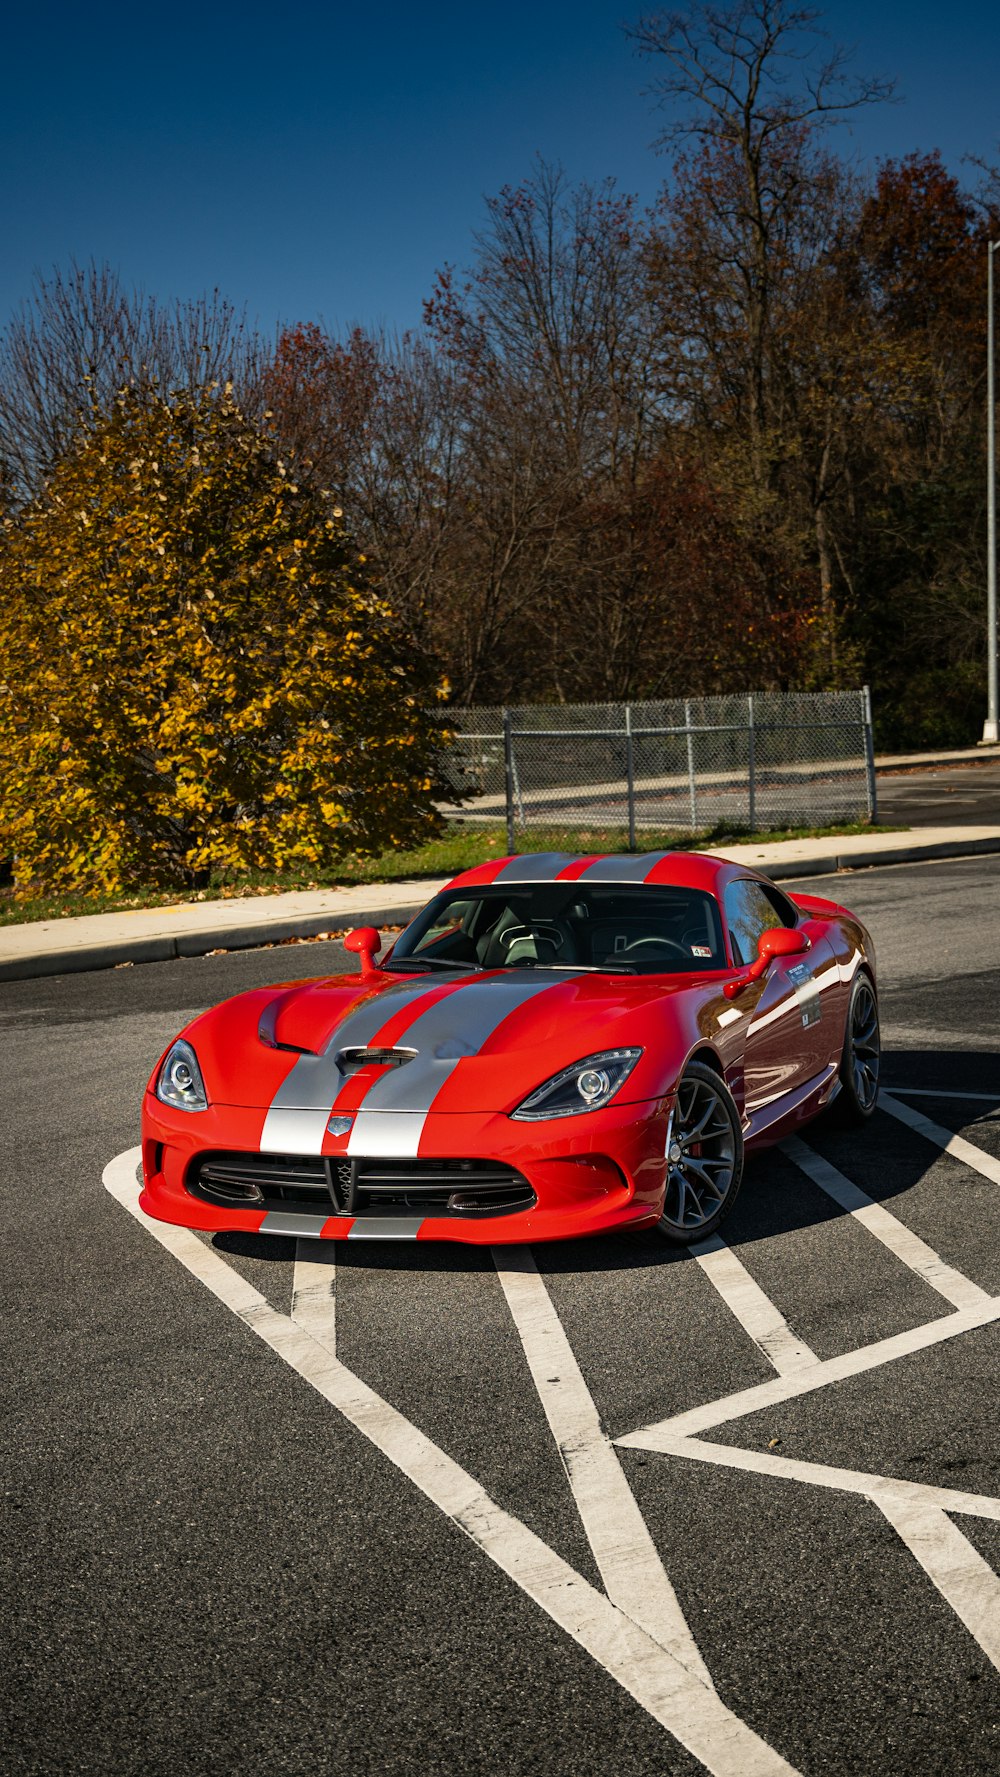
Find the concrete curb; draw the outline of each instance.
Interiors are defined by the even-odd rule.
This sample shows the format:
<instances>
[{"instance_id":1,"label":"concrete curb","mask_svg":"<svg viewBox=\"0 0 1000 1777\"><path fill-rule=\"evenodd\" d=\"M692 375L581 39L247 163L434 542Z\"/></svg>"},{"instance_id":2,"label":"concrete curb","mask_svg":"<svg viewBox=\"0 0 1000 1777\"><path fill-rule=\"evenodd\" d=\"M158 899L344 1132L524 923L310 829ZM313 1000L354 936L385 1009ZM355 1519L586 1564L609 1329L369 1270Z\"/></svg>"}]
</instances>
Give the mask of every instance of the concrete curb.
<instances>
[{"instance_id":1,"label":"concrete curb","mask_svg":"<svg viewBox=\"0 0 1000 1777\"><path fill-rule=\"evenodd\" d=\"M365 924L384 926L406 924L425 902L419 900L391 907L377 905L352 912L348 923L331 908L323 913L262 920L258 924L215 928L183 934L115 940L104 944L72 947L31 955L0 959L0 982L31 979L111 968L126 963L138 964L205 955L212 951L256 948L288 938L310 938L324 931ZM788 881L871 868L1000 854L1000 836L913 844L903 847L869 849L774 863L768 871L765 860L754 866L777 880Z\"/></svg>"},{"instance_id":2,"label":"concrete curb","mask_svg":"<svg viewBox=\"0 0 1000 1777\"><path fill-rule=\"evenodd\" d=\"M790 880L805 877L927 861L967 858L1000 853L1000 838L981 838L967 841L960 840L913 845L886 851L876 849L788 862L769 870L760 865L762 872L775 880Z\"/></svg>"},{"instance_id":3,"label":"concrete curb","mask_svg":"<svg viewBox=\"0 0 1000 1777\"><path fill-rule=\"evenodd\" d=\"M257 948L289 938L309 938L330 930L347 930L362 923L382 926L406 924L424 903L419 901L407 906L366 910L346 922L332 913L279 919L250 926L226 928L170 936L115 940L106 944L71 947L34 956L0 959L0 982L106 969L128 963L139 964L206 955L213 951Z\"/></svg>"}]
</instances>

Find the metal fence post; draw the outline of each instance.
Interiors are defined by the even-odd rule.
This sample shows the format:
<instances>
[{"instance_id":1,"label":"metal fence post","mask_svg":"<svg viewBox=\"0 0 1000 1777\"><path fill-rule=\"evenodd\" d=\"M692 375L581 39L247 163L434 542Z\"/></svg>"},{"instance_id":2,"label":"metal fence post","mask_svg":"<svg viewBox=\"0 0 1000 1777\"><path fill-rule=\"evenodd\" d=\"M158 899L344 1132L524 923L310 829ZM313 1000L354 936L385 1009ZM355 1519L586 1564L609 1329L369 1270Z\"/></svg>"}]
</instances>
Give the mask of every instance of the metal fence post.
<instances>
[{"instance_id":1,"label":"metal fence post","mask_svg":"<svg viewBox=\"0 0 1000 1777\"><path fill-rule=\"evenodd\" d=\"M630 706L625 705L626 762L628 821L628 848L630 852L636 852L635 788L634 773L634 744L632 731Z\"/></svg>"},{"instance_id":2,"label":"metal fence post","mask_svg":"<svg viewBox=\"0 0 1000 1777\"><path fill-rule=\"evenodd\" d=\"M512 747L511 757L515 799L517 810L517 816L519 824L522 829L527 825L524 801L519 775L516 750ZM512 742L516 731L512 730Z\"/></svg>"},{"instance_id":3,"label":"metal fence post","mask_svg":"<svg viewBox=\"0 0 1000 1777\"><path fill-rule=\"evenodd\" d=\"M505 708L503 714L506 814L507 842L508 853L513 854L515 849L514 826L514 779L512 722L510 711Z\"/></svg>"},{"instance_id":4,"label":"metal fence post","mask_svg":"<svg viewBox=\"0 0 1000 1777\"><path fill-rule=\"evenodd\" d=\"M691 719L690 700L685 700L685 722L690 802L690 829L693 833L697 830L696 787L694 760L693 737L691 729Z\"/></svg>"},{"instance_id":5,"label":"metal fence post","mask_svg":"<svg viewBox=\"0 0 1000 1777\"><path fill-rule=\"evenodd\" d=\"M869 812L870 818L873 823L877 821L877 796L870 688L867 683L862 689L863 699L864 747L865 752L868 792Z\"/></svg>"},{"instance_id":6,"label":"metal fence post","mask_svg":"<svg viewBox=\"0 0 1000 1777\"><path fill-rule=\"evenodd\" d=\"M451 818L504 824L510 851L530 841L529 827L550 822L581 830L617 820L623 844L621 801L627 796L629 848L638 852L641 766L643 828L683 824L680 807L687 801L689 828L699 830L699 774L703 769L710 792L705 817L712 820L716 801L737 812L740 794L753 833L774 822L804 825L878 817L871 692L856 686L837 693L786 694L744 692L742 720L738 694L715 698L678 697L638 706L624 705L501 707L448 710L456 738L448 761L453 797L462 809L444 808ZM603 760L613 752L612 782L604 782ZM660 744L639 755L638 742L655 740Z\"/></svg>"},{"instance_id":7,"label":"metal fence post","mask_svg":"<svg viewBox=\"0 0 1000 1777\"><path fill-rule=\"evenodd\" d=\"M748 708L748 802L749 832L754 833L756 824L755 744L754 703L753 693L749 693L747 698Z\"/></svg>"}]
</instances>

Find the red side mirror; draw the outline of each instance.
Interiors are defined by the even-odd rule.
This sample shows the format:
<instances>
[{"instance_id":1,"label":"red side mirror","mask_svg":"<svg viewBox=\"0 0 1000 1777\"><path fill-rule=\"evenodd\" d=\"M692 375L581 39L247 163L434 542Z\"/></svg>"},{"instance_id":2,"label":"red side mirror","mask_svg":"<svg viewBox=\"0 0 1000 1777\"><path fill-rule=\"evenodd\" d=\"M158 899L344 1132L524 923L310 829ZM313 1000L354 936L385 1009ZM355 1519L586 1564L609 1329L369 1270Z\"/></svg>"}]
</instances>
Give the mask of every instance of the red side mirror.
<instances>
[{"instance_id":1,"label":"red side mirror","mask_svg":"<svg viewBox=\"0 0 1000 1777\"><path fill-rule=\"evenodd\" d=\"M810 947L810 941L802 931L796 928L777 927L766 929L759 938L757 957L737 979L725 984L724 993L727 998L733 999L751 982L761 978L775 959L805 953Z\"/></svg>"},{"instance_id":2,"label":"red side mirror","mask_svg":"<svg viewBox=\"0 0 1000 1777\"><path fill-rule=\"evenodd\" d=\"M352 953L361 955L361 975L368 975L377 972L374 960L381 948L381 936L377 929L372 927L362 927L349 931L344 940L345 949Z\"/></svg>"},{"instance_id":3,"label":"red side mirror","mask_svg":"<svg viewBox=\"0 0 1000 1777\"><path fill-rule=\"evenodd\" d=\"M795 928L778 927L765 930L758 941L758 957L751 967L750 972L754 979L765 972L770 963L777 958L804 953L810 947L808 937L800 930Z\"/></svg>"}]
</instances>

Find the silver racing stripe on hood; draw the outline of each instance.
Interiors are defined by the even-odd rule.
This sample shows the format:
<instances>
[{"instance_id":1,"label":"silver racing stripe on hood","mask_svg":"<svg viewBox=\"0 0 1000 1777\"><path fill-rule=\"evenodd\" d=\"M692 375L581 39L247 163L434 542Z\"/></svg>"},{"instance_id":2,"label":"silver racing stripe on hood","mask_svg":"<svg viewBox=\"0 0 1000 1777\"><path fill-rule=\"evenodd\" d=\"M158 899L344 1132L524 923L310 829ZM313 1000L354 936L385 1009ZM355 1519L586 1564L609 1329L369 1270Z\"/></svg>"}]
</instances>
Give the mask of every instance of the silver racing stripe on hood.
<instances>
[{"instance_id":1,"label":"silver racing stripe on hood","mask_svg":"<svg viewBox=\"0 0 1000 1777\"><path fill-rule=\"evenodd\" d=\"M573 972L559 973L556 981L551 974L525 971L503 979L494 978L471 983L430 1008L415 1020L406 1034L408 1046L418 1050L413 1062L376 1078L356 1115L347 1147L350 1155L415 1158L426 1118L445 1082L463 1058L478 1054L490 1036L513 1011L557 984L574 978Z\"/></svg>"},{"instance_id":2,"label":"silver racing stripe on hood","mask_svg":"<svg viewBox=\"0 0 1000 1777\"><path fill-rule=\"evenodd\" d=\"M330 1110L276 1107L272 1104L266 1115L260 1142L260 1152L300 1155L320 1155Z\"/></svg>"},{"instance_id":3,"label":"silver racing stripe on hood","mask_svg":"<svg viewBox=\"0 0 1000 1777\"><path fill-rule=\"evenodd\" d=\"M260 1141L261 1152L300 1154L320 1154L330 1109L343 1081L335 1056L345 1047L363 1047L406 1004L426 996L436 985L423 975L417 979L409 979L375 992L350 1011L330 1036L321 1055L301 1054L274 1096L266 1115Z\"/></svg>"}]
</instances>

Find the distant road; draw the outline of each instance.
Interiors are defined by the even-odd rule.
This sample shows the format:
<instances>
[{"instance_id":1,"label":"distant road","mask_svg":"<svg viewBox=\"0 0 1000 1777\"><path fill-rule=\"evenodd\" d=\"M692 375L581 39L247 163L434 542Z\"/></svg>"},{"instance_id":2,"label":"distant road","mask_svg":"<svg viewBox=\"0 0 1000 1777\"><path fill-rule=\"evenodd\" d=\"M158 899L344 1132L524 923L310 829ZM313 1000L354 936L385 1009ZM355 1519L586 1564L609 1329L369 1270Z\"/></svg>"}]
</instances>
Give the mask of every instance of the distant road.
<instances>
[{"instance_id":1,"label":"distant road","mask_svg":"<svg viewBox=\"0 0 1000 1777\"><path fill-rule=\"evenodd\" d=\"M910 770L877 776L878 815L880 824L896 826L940 826L985 825L1000 821L1000 765L995 760L988 763L945 768Z\"/></svg>"},{"instance_id":2,"label":"distant road","mask_svg":"<svg viewBox=\"0 0 1000 1777\"><path fill-rule=\"evenodd\" d=\"M994 758L984 762L879 772L877 779L878 817L882 825L928 827L993 825L1000 823L1000 763ZM567 825L596 820L598 812L606 820L625 819L626 801L622 786L605 784L554 789L547 795L537 790L525 795L525 804L531 803L531 817L536 823L547 814ZM655 804L657 820L666 820L668 804L674 801L679 819L686 819L686 779L661 779L637 783L636 804L640 822L650 823L650 804ZM699 812L707 819L745 814L745 787L719 774L715 780L698 777ZM466 818L503 820L503 798L483 797L454 811ZM838 795L833 778L825 783L826 813L816 819L835 820ZM766 819L768 787L760 786L759 816Z\"/></svg>"}]
</instances>

